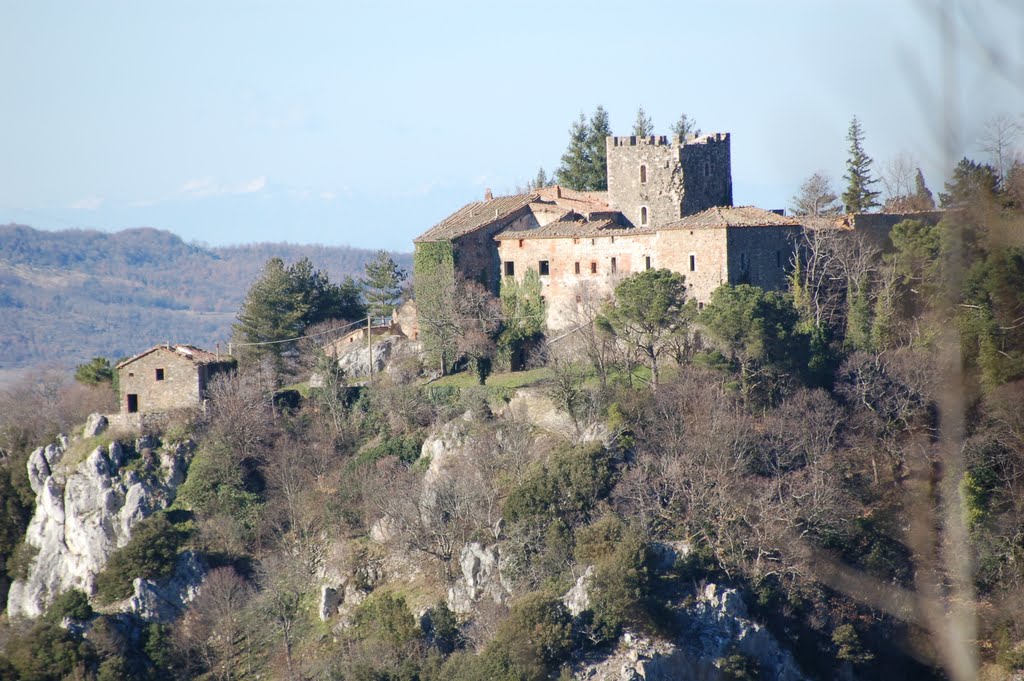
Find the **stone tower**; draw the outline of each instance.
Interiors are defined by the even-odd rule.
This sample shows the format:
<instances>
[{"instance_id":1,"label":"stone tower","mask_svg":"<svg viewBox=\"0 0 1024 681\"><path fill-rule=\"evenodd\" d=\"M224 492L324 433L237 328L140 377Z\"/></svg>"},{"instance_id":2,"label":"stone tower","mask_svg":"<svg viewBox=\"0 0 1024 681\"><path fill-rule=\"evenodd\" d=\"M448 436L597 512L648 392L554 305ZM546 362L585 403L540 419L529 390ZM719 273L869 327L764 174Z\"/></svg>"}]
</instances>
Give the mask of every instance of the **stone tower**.
<instances>
[{"instance_id":1,"label":"stone tower","mask_svg":"<svg viewBox=\"0 0 1024 681\"><path fill-rule=\"evenodd\" d=\"M606 138L608 181L608 204L620 212L636 227L657 227L712 207L732 205L730 137L728 133L716 133L683 141L677 136L626 137L610 136Z\"/></svg>"}]
</instances>

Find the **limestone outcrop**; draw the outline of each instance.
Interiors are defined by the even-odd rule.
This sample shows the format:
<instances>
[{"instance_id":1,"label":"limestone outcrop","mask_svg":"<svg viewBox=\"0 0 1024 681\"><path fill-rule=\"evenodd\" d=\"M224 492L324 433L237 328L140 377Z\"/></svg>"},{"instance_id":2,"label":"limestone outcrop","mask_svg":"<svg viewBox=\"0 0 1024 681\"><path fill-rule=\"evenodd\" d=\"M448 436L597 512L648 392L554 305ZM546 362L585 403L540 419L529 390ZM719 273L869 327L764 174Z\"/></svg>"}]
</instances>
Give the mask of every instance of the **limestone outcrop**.
<instances>
[{"instance_id":1,"label":"limestone outcrop","mask_svg":"<svg viewBox=\"0 0 1024 681\"><path fill-rule=\"evenodd\" d=\"M184 478L194 445L190 442L154 451L155 441L142 437L134 443L124 444L117 442L80 452L84 441L71 442L62 436L56 443L38 448L30 455L27 466L30 484L36 495L36 506L24 540L37 552L26 578L13 581L8 596L7 610L10 617L36 617L63 591L74 587L93 595L95 575L102 569L111 553L128 542L133 526L146 516L169 506Z\"/></svg>"},{"instance_id":2,"label":"limestone outcrop","mask_svg":"<svg viewBox=\"0 0 1024 681\"><path fill-rule=\"evenodd\" d=\"M802 681L806 678L793 657L765 627L751 620L740 593L736 590L710 583L698 592L692 604L676 613L677 625L683 633L670 642L628 631L623 635L614 653L602 659L585 660L574 669L574 678L600 681L714 681L725 677L721 669L723 658L738 654L752 663L760 670L760 678L772 681ZM566 597L575 594L585 582L583 577Z\"/></svg>"},{"instance_id":3,"label":"limestone outcrop","mask_svg":"<svg viewBox=\"0 0 1024 681\"><path fill-rule=\"evenodd\" d=\"M463 614L471 611L475 603L485 598L492 600L496 603L505 603L510 599L511 590L501 572L501 557L498 545L486 547L479 543L473 542L464 546L461 552L459 563L461 575L448 591L447 606L454 612Z\"/></svg>"}]
</instances>

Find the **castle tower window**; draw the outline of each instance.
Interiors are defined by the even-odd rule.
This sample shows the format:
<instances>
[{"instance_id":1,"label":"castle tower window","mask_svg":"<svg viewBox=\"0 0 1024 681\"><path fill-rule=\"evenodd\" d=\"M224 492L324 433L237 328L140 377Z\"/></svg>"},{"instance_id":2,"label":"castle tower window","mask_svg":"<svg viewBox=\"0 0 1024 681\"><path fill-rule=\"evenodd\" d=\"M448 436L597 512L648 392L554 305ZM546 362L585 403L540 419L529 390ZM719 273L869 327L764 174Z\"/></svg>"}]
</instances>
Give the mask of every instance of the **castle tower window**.
<instances>
[{"instance_id":1,"label":"castle tower window","mask_svg":"<svg viewBox=\"0 0 1024 681\"><path fill-rule=\"evenodd\" d=\"M648 225L648 210L646 206L642 206L640 213L640 225Z\"/></svg>"},{"instance_id":2,"label":"castle tower window","mask_svg":"<svg viewBox=\"0 0 1024 681\"><path fill-rule=\"evenodd\" d=\"M504 272L505 276L514 276L514 261L506 261L504 264Z\"/></svg>"},{"instance_id":3,"label":"castle tower window","mask_svg":"<svg viewBox=\"0 0 1024 681\"><path fill-rule=\"evenodd\" d=\"M597 262L593 260L590 264L590 268L591 274L596 274L597 272Z\"/></svg>"},{"instance_id":4,"label":"castle tower window","mask_svg":"<svg viewBox=\"0 0 1024 681\"><path fill-rule=\"evenodd\" d=\"M704 303L702 302L698 302L698 308L699 310L703 310L704 308Z\"/></svg>"},{"instance_id":5,"label":"castle tower window","mask_svg":"<svg viewBox=\"0 0 1024 681\"><path fill-rule=\"evenodd\" d=\"M696 255L693 253L689 253L689 271L693 272L696 271Z\"/></svg>"},{"instance_id":6,"label":"castle tower window","mask_svg":"<svg viewBox=\"0 0 1024 681\"><path fill-rule=\"evenodd\" d=\"M574 269L576 275L579 275L581 272L580 262L575 262Z\"/></svg>"},{"instance_id":7,"label":"castle tower window","mask_svg":"<svg viewBox=\"0 0 1024 681\"><path fill-rule=\"evenodd\" d=\"M777 267L781 267L781 251L777 250L776 251L776 265Z\"/></svg>"},{"instance_id":8,"label":"castle tower window","mask_svg":"<svg viewBox=\"0 0 1024 681\"><path fill-rule=\"evenodd\" d=\"M647 172L646 165L642 165L641 164L639 174L641 184L646 184L647 180Z\"/></svg>"},{"instance_id":9,"label":"castle tower window","mask_svg":"<svg viewBox=\"0 0 1024 681\"><path fill-rule=\"evenodd\" d=\"M645 269L650 271L651 267L651 257L646 255L645 260Z\"/></svg>"},{"instance_id":10,"label":"castle tower window","mask_svg":"<svg viewBox=\"0 0 1024 681\"><path fill-rule=\"evenodd\" d=\"M162 368L156 368L155 371L155 380L158 381L163 381L164 379L164 369Z\"/></svg>"},{"instance_id":11,"label":"castle tower window","mask_svg":"<svg viewBox=\"0 0 1024 681\"><path fill-rule=\"evenodd\" d=\"M538 266L539 274L542 276L546 276L550 274L549 261L543 260L538 262Z\"/></svg>"},{"instance_id":12,"label":"castle tower window","mask_svg":"<svg viewBox=\"0 0 1024 681\"><path fill-rule=\"evenodd\" d=\"M518 247L521 248L524 246L524 239L519 239L518 242Z\"/></svg>"},{"instance_id":13,"label":"castle tower window","mask_svg":"<svg viewBox=\"0 0 1024 681\"><path fill-rule=\"evenodd\" d=\"M616 274L617 270L617 260L614 256L613 258L612 256L610 264L611 272Z\"/></svg>"}]
</instances>

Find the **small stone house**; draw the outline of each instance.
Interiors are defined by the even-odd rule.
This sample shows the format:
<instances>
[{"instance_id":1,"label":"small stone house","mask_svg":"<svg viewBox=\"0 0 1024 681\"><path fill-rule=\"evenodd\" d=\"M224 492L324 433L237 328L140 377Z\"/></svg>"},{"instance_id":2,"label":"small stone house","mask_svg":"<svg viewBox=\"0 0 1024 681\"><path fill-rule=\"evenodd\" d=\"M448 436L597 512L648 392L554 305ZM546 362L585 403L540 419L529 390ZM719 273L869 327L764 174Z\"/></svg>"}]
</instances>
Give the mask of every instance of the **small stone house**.
<instances>
[{"instance_id":1,"label":"small stone house","mask_svg":"<svg viewBox=\"0 0 1024 681\"><path fill-rule=\"evenodd\" d=\"M185 408L194 408L202 405L210 379L218 373L233 370L237 364L231 356L215 354L190 345L157 345L118 364L120 410L121 414L148 413L160 413Z\"/></svg>"}]
</instances>

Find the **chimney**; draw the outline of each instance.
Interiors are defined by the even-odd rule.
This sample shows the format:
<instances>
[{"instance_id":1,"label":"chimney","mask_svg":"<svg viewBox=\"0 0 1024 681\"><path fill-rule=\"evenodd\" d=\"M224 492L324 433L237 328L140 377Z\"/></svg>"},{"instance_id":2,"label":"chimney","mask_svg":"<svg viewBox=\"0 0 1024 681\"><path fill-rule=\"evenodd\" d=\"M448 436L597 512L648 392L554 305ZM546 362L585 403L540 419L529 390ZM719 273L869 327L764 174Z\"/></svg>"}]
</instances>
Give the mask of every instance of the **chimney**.
<instances>
[{"instance_id":1,"label":"chimney","mask_svg":"<svg viewBox=\"0 0 1024 681\"><path fill-rule=\"evenodd\" d=\"M491 189L489 187L485 189L484 201L489 201L493 200L493 197Z\"/></svg>"},{"instance_id":2,"label":"chimney","mask_svg":"<svg viewBox=\"0 0 1024 681\"><path fill-rule=\"evenodd\" d=\"M557 198L562 198L561 189L560 185L555 185L556 195Z\"/></svg>"}]
</instances>

